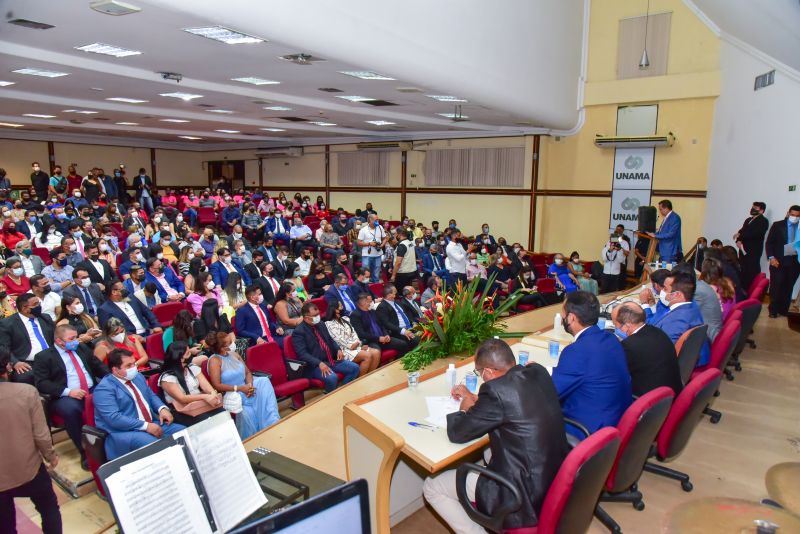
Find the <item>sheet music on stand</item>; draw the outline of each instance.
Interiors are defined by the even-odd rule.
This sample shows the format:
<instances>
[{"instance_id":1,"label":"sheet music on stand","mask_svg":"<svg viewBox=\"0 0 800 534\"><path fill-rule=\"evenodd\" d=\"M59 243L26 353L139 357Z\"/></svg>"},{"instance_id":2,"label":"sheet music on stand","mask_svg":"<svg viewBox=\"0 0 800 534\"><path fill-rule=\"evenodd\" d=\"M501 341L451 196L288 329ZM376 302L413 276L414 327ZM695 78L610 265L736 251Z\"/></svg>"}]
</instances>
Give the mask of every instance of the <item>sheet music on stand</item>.
<instances>
[{"instance_id":1,"label":"sheet music on stand","mask_svg":"<svg viewBox=\"0 0 800 534\"><path fill-rule=\"evenodd\" d=\"M266 503L267 499L261 490L232 420L226 412L210 418L183 431L104 464L98 472L121 531L127 534L166 532L171 534L220 533L230 530Z\"/></svg>"}]
</instances>

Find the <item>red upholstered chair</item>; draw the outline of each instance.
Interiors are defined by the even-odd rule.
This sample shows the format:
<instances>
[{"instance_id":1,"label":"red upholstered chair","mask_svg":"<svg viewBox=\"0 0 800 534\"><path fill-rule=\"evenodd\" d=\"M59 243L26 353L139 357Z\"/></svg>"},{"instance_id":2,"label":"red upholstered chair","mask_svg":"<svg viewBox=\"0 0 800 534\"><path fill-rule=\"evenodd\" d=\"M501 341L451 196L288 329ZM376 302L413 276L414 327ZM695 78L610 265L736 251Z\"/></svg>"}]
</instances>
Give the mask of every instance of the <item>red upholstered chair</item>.
<instances>
[{"instance_id":1,"label":"red upholstered chair","mask_svg":"<svg viewBox=\"0 0 800 534\"><path fill-rule=\"evenodd\" d=\"M52 257L51 259L49 249L36 247L32 247L32 253L37 256L43 261L45 265L50 265L52 262Z\"/></svg>"},{"instance_id":2,"label":"red upholstered chair","mask_svg":"<svg viewBox=\"0 0 800 534\"><path fill-rule=\"evenodd\" d=\"M533 263L533 269L535 273L537 279L542 279L547 277L547 273L548 267L545 263Z\"/></svg>"},{"instance_id":3,"label":"red upholstered chair","mask_svg":"<svg viewBox=\"0 0 800 534\"><path fill-rule=\"evenodd\" d=\"M755 324L762 310L762 305L760 301L756 299L748 299L735 304L734 312L738 310L742 312L741 324L741 331L734 348L732 355L732 365L736 371L742 371L740 356L746 344L750 344L755 349L755 342L747 338L752 332Z\"/></svg>"},{"instance_id":4,"label":"red upholstered chair","mask_svg":"<svg viewBox=\"0 0 800 534\"><path fill-rule=\"evenodd\" d=\"M761 301L763 297L766 292L769 285L769 281L766 277L759 280L758 284L753 291L749 294L748 298L757 300Z\"/></svg>"},{"instance_id":5,"label":"red upholstered chair","mask_svg":"<svg viewBox=\"0 0 800 534\"><path fill-rule=\"evenodd\" d=\"M208 370L208 361L210 360L204 360L201 364L201 371L204 377L208 380L210 380L210 376Z\"/></svg>"},{"instance_id":6,"label":"red upholstered chair","mask_svg":"<svg viewBox=\"0 0 800 534\"><path fill-rule=\"evenodd\" d=\"M673 390L668 387L659 387L639 397L625 412L617 425L620 436L620 446L600 499L601 502L630 502L636 510L642 511L645 506L642 500L642 494L638 489L637 484L649 455L651 447L669 412L674 396ZM598 505L594 514L604 525L614 532L621 532L621 528L605 510Z\"/></svg>"},{"instance_id":7,"label":"red upholstered chair","mask_svg":"<svg viewBox=\"0 0 800 534\"><path fill-rule=\"evenodd\" d=\"M524 312L531 311L537 308L537 306L530 304L517 304L515 310L520 313ZM513 294L518 288L518 282L515 278L509 281L509 293Z\"/></svg>"},{"instance_id":8,"label":"red upholstered chair","mask_svg":"<svg viewBox=\"0 0 800 534\"><path fill-rule=\"evenodd\" d=\"M299 361L299 359L293 345L292 336L284 337L284 344L283 348L284 356L287 361L295 360ZM324 389L324 384L320 379L309 379L310 385L311 387L319 389ZM337 373L337 376L340 381L343 377L342 373Z\"/></svg>"},{"instance_id":9,"label":"red upholstered chair","mask_svg":"<svg viewBox=\"0 0 800 534\"><path fill-rule=\"evenodd\" d=\"M162 392L159 383L160 373L156 373L147 377L147 385L157 396L162 397Z\"/></svg>"},{"instance_id":10,"label":"red upholstered chair","mask_svg":"<svg viewBox=\"0 0 800 534\"><path fill-rule=\"evenodd\" d=\"M270 375L270 380L274 389L276 397L280 400L291 397L293 406L296 410L304 405L304 392L311 387L310 381L305 378L289 380L287 371L286 364L280 348L276 343L262 343L248 348L246 358L249 369L254 373L266 373Z\"/></svg>"},{"instance_id":11,"label":"red upholstered chair","mask_svg":"<svg viewBox=\"0 0 800 534\"><path fill-rule=\"evenodd\" d=\"M383 294L383 290L384 284L383 282L374 282L376 283L371 283L369 286L370 290L379 298L382 298Z\"/></svg>"},{"instance_id":12,"label":"red upholstered chair","mask_svg":"<svg viewBox=\"0 0 800 534\"><path fill-rule=\"evenodd\" d=\"M708 369L689 382L675 400L666 419L659 432L651 456L656 458L660 462L669 462L678 456L684 450L694 430L702 418L703 412L708 406L721 381L722 373L717 369ZM689 475L648 461L644 467L645 471L680 481L682 489L688 492L693 489Z\"/></svg>"},{"instance_id":13,"label":"red upholstered chair","mask_svg":"<svg viewBox=\"0 0 800 534\"><path fill-rule=\"evenodd\" d=\"M733 321L727 321L720 332L715 339L711 346L711 352L709 363L693 370L690 381L698 377L704 371L710 369L716 369L727 374L731 372L726 367L733 351L741 330L741 323L738 319ZM718 423L722 416L721 412L706 407L702 413L710 416L710 421L714 424ZM719 395L718 389L713 396Z\"/></svg>"},{"instance_id":14,"label":"red upholstered chair","mask_svg":"<svg viewBox=\"0 0 800 534\"><path fill-rule=\"evenodd\" d=\"M328 304L327 300L323 297L319 297L311 300L310 302L316 305L319 310L320 315L324 318L328 308Z\"/></svg>"},{"instance_id":15,"label":"red upholstered chair","mask_svg":"<svg viewBox=\"0 0 800 534\"><path fill-rule=\"evenodd\" d=\"M392 361L397 358L398 354L397 350L391 349L387 349L385 350L381 350L380 359L379 365L383 365Z\"/></svg>"},{"instance_id":16,"label":"red upholstered chair","mask_svg":"<svg viewBox=\"0 0 800 534\"><path fill-rule=\"evenodd\" d=\"M537 526L508 529L502 527L506 516L520 507L521 497L516 486L505 477L476 464L464 463L457 468L456 488L460 503L472 520L493 532L502 532L506 534L545 534L585 532L589 527L599 497L615 458L620 442L619 433L615 428L606 427L596 432L575 446L565 459L548 490L543 503ZM503 507L489 516L477 510L469 500L466 493L466 479L469 472L476 472L504 487L513 496Z\"/></svg>"},{"instance_id":17,"label":"red upholstered chair","mask_svg":"<svg viewBox=\"0 0 800 534\"><path fill-rule=\"evenodd\" d=\"M684 332L675 344L682 383L685 384L688 382L700 356L702 348L707 339L707 334L708 326L704 324L691 329Z\"/></svg>"},{"instance_id":18,"label":"red upholstered chair","mask_svg":"<svg viewBox=\"0 0 800 534\"><path fill-rule=\"evenodd\" d=\"M165 357L163 345L163 333L159 332L148 336L145 340L145 347L151 366L155 363L159 367L162 365Z\"/></svg>"},{"instance_id":19,"label":"red upholstered chair","mask_svg":"<svg viewBox=\"0 0 800 534\"><path fill-rule=\"evenodd\" d=\"M104 446L107 433L95 426L95 421L93 400L93 396L90 392L85 398L84 417L84 425L82 428L82 436L81 441L86 457L88 466L97 486L97 491L103 496L105 496L102 485L96 471L107 461L106 453Z\"/></svg>"},{"instance_id":20,"label":"red upholstered chair","mask_svg":"<svg viewBox=\"0 0 800 534\"><path fill-rule=\"evenodd\" d=\"M198 207L197 212L197 222L198 226L216 225L216 214L214 208L210 207Z\"/></svg>"},{"instance_id":21,"label":"red upholstered chair","mask_svg":"<svg viewBox=\"0 0 800 534\"><path fill-rule=\"evenodd\" d=\"M759 272L753 279L747 290L748 295L752 294L757 287L761 281L767 278L765 273Z\"/></svg>"},{"instance_id":22,"label":"red upholstered chair","mask_svg":"<svg viewBox=\"0 0 800 534\"><path fill-rule=\"evenodd\" d=\"M536 282L537 287L539 292L543 294L556 294L556 284L555 279L551 278L539 278Z\"/></svg>"},{"instance_id":23,"label":"red upholstered chair","mask_svg":"<svg viewBox=\"0 0 800 534\"><path fill-rule=\"evenodd\" d=\"M175 301L158 304L152 308L152 311L161 324L163 328L169 327L172 323L175 317L180 311L185 309L185 304L182 302L176 302Z\"/></svg>"}]
</instances>

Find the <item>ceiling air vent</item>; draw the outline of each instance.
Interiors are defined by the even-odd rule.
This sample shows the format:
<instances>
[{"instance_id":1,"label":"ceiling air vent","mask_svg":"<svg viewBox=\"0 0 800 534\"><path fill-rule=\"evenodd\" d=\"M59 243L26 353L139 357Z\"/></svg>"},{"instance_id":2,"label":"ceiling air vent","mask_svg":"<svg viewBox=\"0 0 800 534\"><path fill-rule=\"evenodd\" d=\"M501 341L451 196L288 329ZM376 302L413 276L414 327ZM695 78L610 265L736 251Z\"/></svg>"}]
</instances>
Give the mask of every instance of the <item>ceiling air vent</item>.
<instances>
[{"instance_id":1,"label":"ceiling air vent","mask_svg":"<svg viewBox=\"0 0 800 534\"><path fill-rule=\"evenodd\" d=\"M424 90L419 88L413 87L398 87L395 89L399 92L404 93L420 93L424 92Z\"/></svg>"},{"instance_id":2,"label":"ceiling air vent","mask_svg":"<svg viewBox=\"0 0 800 534\"><path fill-rule=\"evenodd\" d=\"M297 117L293 117L289 116L291 117L278 117L278 119L287 121L292 122L306 122L309 120L308 119Z\"/></svg>"},{"instance_id":3,"label":"ceiling air vent","mask_svg":"<svg viewBox=\"0 0 800 534\"><path fill-rule=\"evenodd\" d=\"M140 12L142 8L117 0L98 0L90 4L91 9L105 14L117 16L130 14Z\"/></svg>"},{"instance_id":4,"label":"ceiling air vent","mask_svg":"<svg viewBox=\"0 0 800 534\"><path fill-rule=\"evenodd\" d=\"M279 56L280 59L291 62L295 64L302 65L310 65L314 62L321 61L326 61L322 58L316 57L309 54L301 53L297 53L299 54L294 54Z\"/></svg>"},{"instance_id":5,"label":"ceiling air vent","mask_svg":"<svg viewBox=\"0 0 800 534\"><path fill-rule=\"evenodd\" d=\"M25 19L14 19L7 21L11 24L31 29L45 30L50 29L55 27L49 24L29 20Z\"/></svg>"},{"instance_id":6,"label":"ceiling air vent","mask_svg":"<svg viewBox=\"0 0 800 534\"><path fill-rule=\"evenodd\" d=\"M374 106L379 106L377 107L386 106L395 106L398 104L384 100L376 99L378 100L371 100L363 101L362 103Z\"/></svg>"},{"instance_id":7,"label":"ceiling air vent","mask_svg":"<svg viewBox=\"0 0 800 534\"><path fill-rule=\"evenodd\" d=\"M197 105L200 107L209 108L216 108L217 106L213 104L206 104L202 103Z\"/></svg>"},{"instance_id":8,"label":"ceiling air vent","mask_svg":"<svg viewBox=\"0 0 800 534\"><path fill-rule=\"evenodd\" d=\"M755 79L754 88L754 92L774 84L775 70L766 73L758 76Z\"/></svg>"},{"instance_id":9,"label":"ceiling air vent","mask_svg":"<svg viewBox=\"0 0 800 534\"><path fill-rule=\"evenodd\" d=\"M342 90L335 88L319 88L318 90L325 92L334 93L338 93L343 92Z\"/></svg>"}]
</instances>

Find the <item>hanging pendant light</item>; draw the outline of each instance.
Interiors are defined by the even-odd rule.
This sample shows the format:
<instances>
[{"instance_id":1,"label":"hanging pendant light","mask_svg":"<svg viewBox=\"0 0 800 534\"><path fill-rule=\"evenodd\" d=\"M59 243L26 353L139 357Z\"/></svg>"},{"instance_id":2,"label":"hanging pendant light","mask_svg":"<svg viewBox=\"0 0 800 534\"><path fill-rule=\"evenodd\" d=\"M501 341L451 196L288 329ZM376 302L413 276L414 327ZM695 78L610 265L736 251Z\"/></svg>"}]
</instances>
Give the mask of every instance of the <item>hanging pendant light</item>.
<instances>
[{"instance_id":1,"label":"hanging pendant light","mask_svg":"<svg viewBox=\"0 0 800 534\"><path fill-rule=\"evenodd\" d=\"M639 64L639 70L645 70L650 67L650 63L648 54L647 49L647 40L649 21L649 5L650 1L648 0L647 3L646 19L645 24L645 30L644 47Z\"/></svg>"}]
</instances>

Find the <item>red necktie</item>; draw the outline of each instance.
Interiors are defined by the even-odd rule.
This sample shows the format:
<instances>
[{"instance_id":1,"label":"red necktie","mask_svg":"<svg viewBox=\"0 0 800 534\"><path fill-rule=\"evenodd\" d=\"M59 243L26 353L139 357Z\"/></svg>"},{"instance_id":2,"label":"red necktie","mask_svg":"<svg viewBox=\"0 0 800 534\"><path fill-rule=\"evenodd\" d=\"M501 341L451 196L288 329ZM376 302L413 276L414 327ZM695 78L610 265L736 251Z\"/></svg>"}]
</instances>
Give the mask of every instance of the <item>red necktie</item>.
<instances>
[{"instance_id":1,"label":"red necktie","mask_svg":"<svg viewBox=\"0 0 800 534\"><path fill-rule=\"evenodd\" d=\"M278 295L277 294L280 288L276 280L272 277L270 277L269 280L271 284L273 291L274 295Z\"/></svg>"},{"instance_id":2,"label":"red necktie","mask_svg":"<svg viewBox=\"0 0 800 534\"><path fill-rule=\"evenodd\" d=\"M268 342L273 342L273 338L271 337L270 332L269 326L265 316L260 308L260 306L256 306L256 312L262 327L265 336Z\"/></svg>"},{"instance_id":3,"label":"red necktie","mask_svg":"<svg viewBox=\"0 0 800 534\"><path fill-rule=\"evenodd\" d=\"M131 381L126 381L125 383L133 392L138 406L143 416L144 420L148 423L152 423L152 418L150 414L150 410L144 402L138 390L134 386Z\"/></svg>"},{"instance_id":4,"label":"red necktie","mask_svg":"<svg viewBox=\"0 0 800 534\"><path fill-rule=\"evenodd\" d=\"M327 358L331 367L335 364L334 363L331 353L330 349L327 344L322 337L317 328L313 327L312 328L318 340L318 341L325 352Z\"/></svg>"},{"instance_id":5,"label":"red necktie","mask_svg":"<svg viewBox=\"0 0 800 534\"><path fill-rule=\"evenodd\" d=\"M85 375L75 355L72 351L66 351L71 361L78 376L79 382L79 388L87 393L89 390L88 383Z\"/></svg>"}]
</instances>

